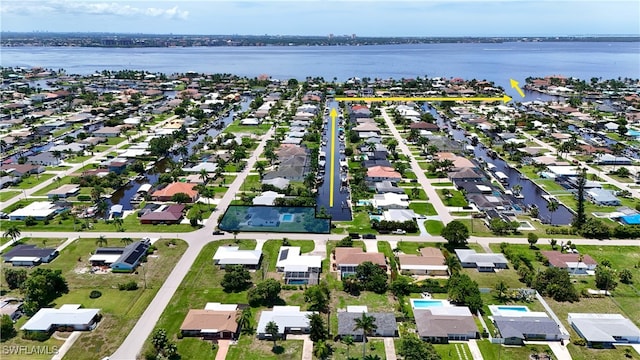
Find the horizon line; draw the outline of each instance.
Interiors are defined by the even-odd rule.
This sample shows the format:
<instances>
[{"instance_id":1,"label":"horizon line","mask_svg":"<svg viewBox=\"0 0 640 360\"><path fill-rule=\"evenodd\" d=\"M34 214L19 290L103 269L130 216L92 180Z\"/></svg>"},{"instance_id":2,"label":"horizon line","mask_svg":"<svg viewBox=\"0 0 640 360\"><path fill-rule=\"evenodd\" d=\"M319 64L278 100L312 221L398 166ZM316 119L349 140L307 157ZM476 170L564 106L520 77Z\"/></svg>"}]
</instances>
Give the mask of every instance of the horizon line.
<instances>
[{"instance_id":1,"label":"horizon line","mask_svg":"<svg viewBox=\"0 0 640 360\"><path fill-rule=\"evenodd\" d=\"M377 38L386 39L409 38L415 39L450 38L470 38L475 39L498 38L557 38L580 37L640 37L640 33L636 34L566 34L562 35L558 34L540 35L437 35L367 35L347 34L331 34L334 38L349 38L353 35L355 35L355 39L362 38ZM314 35L286 34L215 34L193 33L156 33L134 32L116 32L94 31L58 31L38 30L24 31L0 30L0 34L6 33L29 34L94 34L117 35L133 35L178 36L217 36L240 37L246 36L251 37L289 37L312 38L327 38L330 34Z\"/></svg>"}]
</instances>

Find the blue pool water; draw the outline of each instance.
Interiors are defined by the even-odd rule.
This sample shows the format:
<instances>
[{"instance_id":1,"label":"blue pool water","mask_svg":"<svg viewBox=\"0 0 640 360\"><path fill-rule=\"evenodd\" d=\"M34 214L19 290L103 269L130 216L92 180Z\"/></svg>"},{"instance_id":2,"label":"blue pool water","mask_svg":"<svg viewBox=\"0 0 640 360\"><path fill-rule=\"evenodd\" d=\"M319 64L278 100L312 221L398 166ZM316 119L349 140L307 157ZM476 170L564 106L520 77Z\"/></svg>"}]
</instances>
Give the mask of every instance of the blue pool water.
<instances>
[{"instance_id":1,"label":"blue pool water","mask_svg":"<svg viewBox=\"0 0 640 360\"><path fill-rule=\"evenodd\" d=\"M369 215L370 219L371 220L375 220L380 221L384 220L384 217L381 215Z\"/></svg>"},{"instance_id":2,"label":"blue pool water","mask_svg":"<svg viewBox=\"0 0 640 360\"><path fill-rule=\"evenodd\" d=\"M415 299L411 299L412 307L415 309L421 309L433 307L440 307L444 306L444 302L441 300L427 300Z\"/></svg>"},{"instance_id":3,"label":"blue pool water","mask_svg":"<svg viewBox=\"0 0 640 360\"><path fill-rule=\"evenodd\" d=\"M294 215L292 214L283 214L281 218L281 221L284 222L292 222L294 217Z\"/></svg>"},{"instance_id":4,"label":"blue pool water","mask_svg":"<svg viewBox=\"0 0 640 360\"><path fill-rule=\"evenodd\" d=\"M357 202L357 206L366 206L370 204L372 202L369 200L358 200Z\"/></svg>"},{"instance_id":5,"label":"blue pool water","mask_svg":"<svg viewBox=\"0 0 640 360\"><path fill-rule=\"evenodd\" d=\"M529 311L527 307L523 306L498 306L497 309L504 311L512 311L523 312L527 312Z\"/></svg>"},{"instance_id":6,"label":"blue pool water","mask_svg":"<svg viewBox=\"0 0 640 360\"><path fill-rule=\"evenodd\" d=\"M302 280L289 280L288 284L289 283L291 285L302 285L307 284L307 280L300 279Z\"/></svg>"}]
</instances>

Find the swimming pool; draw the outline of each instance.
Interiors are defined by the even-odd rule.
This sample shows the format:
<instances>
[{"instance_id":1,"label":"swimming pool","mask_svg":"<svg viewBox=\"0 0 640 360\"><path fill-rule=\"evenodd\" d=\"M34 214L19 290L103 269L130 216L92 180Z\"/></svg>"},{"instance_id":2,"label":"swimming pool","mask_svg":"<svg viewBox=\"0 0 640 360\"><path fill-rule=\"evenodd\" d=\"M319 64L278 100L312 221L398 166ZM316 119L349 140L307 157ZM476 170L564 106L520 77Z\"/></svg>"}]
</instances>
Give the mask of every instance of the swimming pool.
<instances>
[{"instance_id":1,"label":"swimming pool","mask_svg":"<svg viewBox=\"0 0 640 360\"><path fill-rule=\"evenodd\" d=\"M308 283L308 280L302 279L293 279L288 281L288 284L293 285L303 285Z\"/></svg>"},{"instance_id":2,"label":"swimming pool","mask_svg":"<svg viewBox=\"0 0 640 360\"><path fill-rule=\"evenodd\" d=\"M369 215L370 220L373 220L380 221L384 220L384 217L381 215Z\"/></svg>"},{"instance_id":3,"label":"swimming pool","mask_svg":"<svg viewBox=\"0 0 640 360\"><path fill-rule=\"evenodd\" d=\"M411 304L413 309L424 309L434 307L439 307L446 306L448 305L448 301L444 300L422 299L410 299Z\"/></svg>"},{"instance_id":4,"label":"swimming pool","mask_svg":"<svg viewBox=\"0 0 640 360\"><path fill-rule=\"evenodd\" d=\"M294 215L292 214L286 213L288 214L282 214L280 220L282 222L293 222L294 218Z\"/></svg>"},{"instance_id":5,"label":"swimming pool","mask_svg":"<svg viewBox=\"0 0 640 360\"><path fill-rule=\"evenodd\" d=\"M518 317L534 315L535 314L530 311L527 306L517 305L489 305L489 309L493 316L505 316Z\"/></svg>"},{"instance_id":6,"label":"swimming pool","mask_svg":"<svg viewBox=\"0 0 640 360\"><path fill-rule=\"evenodd\" d=\"M496 308L502 311L512 311L523 312L527 312L530 310L525 306L497 306Z\"/></svg>"}]
</instances>

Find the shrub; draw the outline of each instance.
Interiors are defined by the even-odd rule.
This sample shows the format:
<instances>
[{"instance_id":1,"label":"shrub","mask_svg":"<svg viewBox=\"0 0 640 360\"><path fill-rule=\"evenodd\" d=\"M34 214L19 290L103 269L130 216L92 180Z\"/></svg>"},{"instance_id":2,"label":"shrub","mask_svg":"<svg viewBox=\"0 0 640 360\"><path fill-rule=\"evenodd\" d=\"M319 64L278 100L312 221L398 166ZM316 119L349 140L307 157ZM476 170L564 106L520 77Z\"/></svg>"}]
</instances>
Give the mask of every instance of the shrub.
<instances>
[{"instance_id":1,"label":"shrub","mask_svg":"<svg viewBox=\"0 0 640 360\"><path fill-rule=\"evenodd\" d=\"M118 286L119 290L124 291L130 291L137 290L138 288L138 283L132 280L126 283L124 283L118 284Z\"/></svg>"},{"instance_id":2,"label":"shrub","mask_svg":"<svg viewBox=\"0 0 640 360\"><path fill-rule=\"evenodd\" d=\"M586 342L583 338L579 338L572 341L573 344L579 346L586 346Z\"/></svg>"},{"instance_id":3,"label":"shrub","mask_svg":"<svg viewBox=\"0 0 640 360\"><path fill-rule=\"evenodd\" d=\"M38 341L43 342L49 339L50 337L50 333L46 332L34 331L25 331L27 330L23 331L23 339Z\"/></svg>"},{"instance_id":4,"label":"shrub","mask_svg":"<svg viewBox=\"0 0 640 360\"><path fill-rule=\"evenodd\" d=\"M93 290L93 292L92 290L89 296L92 300L93 299L101 297L102 293L101 292L97 290Z\"/></svg>"},{"instance_id":5,"label":"shrub","mask_svg":"<svg viewBox=\"0 0 640 360\"><path fill-rule=\"evenodd\" d=\"M177 337L178 339L182 339L183 337L183 335L181 331L177 333Z\"/></svg>"}]
</instances>

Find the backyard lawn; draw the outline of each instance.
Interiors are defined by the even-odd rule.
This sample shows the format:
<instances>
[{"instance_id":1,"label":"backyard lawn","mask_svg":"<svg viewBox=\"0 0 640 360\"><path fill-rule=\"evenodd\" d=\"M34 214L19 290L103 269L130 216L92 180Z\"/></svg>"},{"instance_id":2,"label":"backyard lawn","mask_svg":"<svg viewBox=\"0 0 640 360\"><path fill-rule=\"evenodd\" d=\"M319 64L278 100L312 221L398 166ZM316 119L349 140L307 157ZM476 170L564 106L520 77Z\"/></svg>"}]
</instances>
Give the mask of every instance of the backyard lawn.
<instances>
[{"instance_id":1,"label":"backyard lawn","mask_svg":"<svg viewBox=\"0 0 640 360\"><path fill-rule=\"evenodd\" d=\"M23 190L26 189L30 189L54 177L56 174L50 174L44 173L37 175L31 175L27 177L22 178L22 180L15 186L9 187L12 189L19 189Z\"/></svg>"},{"instance_id":2,"label":"backyard lawn","mask_svg":"<svg viewBox=\"0 0 640 360\"><path fill-rule=\"evenodd\" d=\"M20 194L21 192L22 191L12 190L8 190L10 191L6 191L0 192L0 202L3 202L8 200Z\"/></svg>"},{"instance_id":3,"label":"backyard lawn","mask_svg":"<svg viewBox=\"0 0 640 360\"><path fill-rule=\"evenodd\" d=\"M442 201L443 201L444 205L454 207L461 207L468 206L468 202L466 200L464 196L461 192L457 190L447 189L436 189L437 192Z\"/></svg>"},{"instance_id":4,"label":"backyard lawn","mask_svg":"<svg viewBox=\"0 0 640 360\"><path fill-rule=\"evenodd\" d=\"M429 234L433 236L439 236L444 227L444 223L438 220L426 220L424 223L426 229Z\"/></svg>"}]
</instances>

